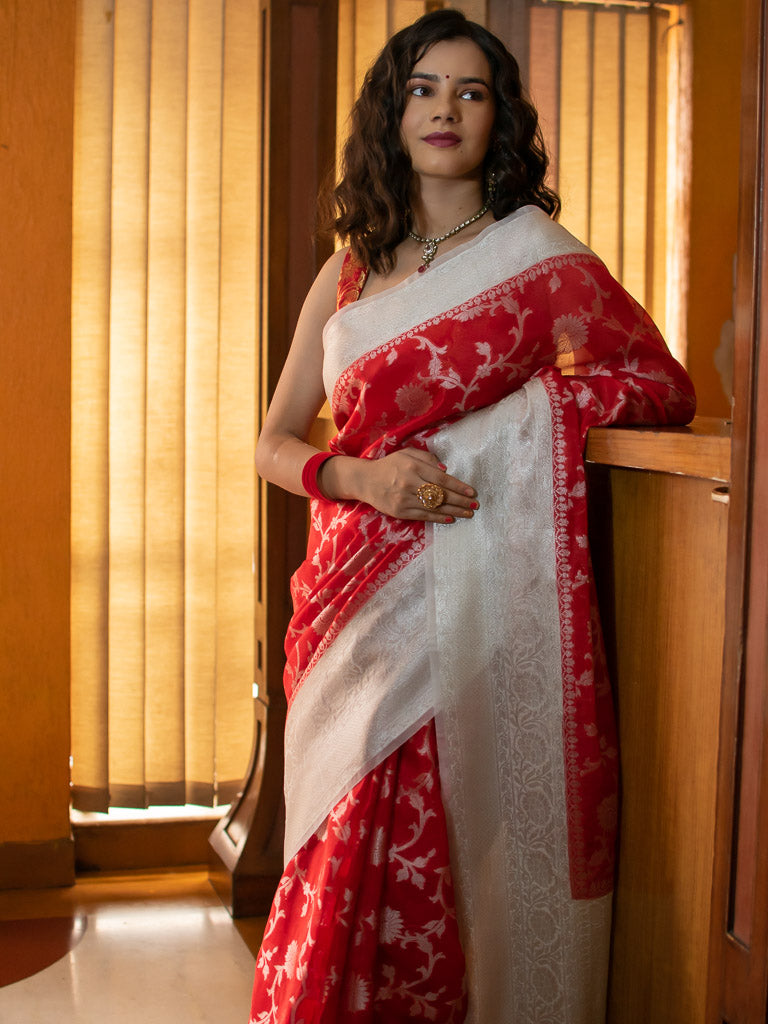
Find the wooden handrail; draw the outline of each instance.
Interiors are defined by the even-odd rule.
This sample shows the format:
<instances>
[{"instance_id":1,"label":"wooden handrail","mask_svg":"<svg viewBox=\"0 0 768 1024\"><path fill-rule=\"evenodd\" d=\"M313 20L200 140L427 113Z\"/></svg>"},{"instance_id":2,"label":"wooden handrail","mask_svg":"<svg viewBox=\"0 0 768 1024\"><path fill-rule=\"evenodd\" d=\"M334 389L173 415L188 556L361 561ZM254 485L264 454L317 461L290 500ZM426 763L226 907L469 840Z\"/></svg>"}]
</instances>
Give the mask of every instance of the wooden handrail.
<instances>
[{"instance_id":1,"label":"wooden handrail","mask_svg":"<svg viewBox=\"0 0 768 1024\"><path fill-rule=\"evenodd\" d=\"M705 417L696 417L688 427L609 427L592 428L589 432L586 450L587 461L599 464L669 473L724 482L730 481L731 443L730 421Z\"/></svg>"}]
</instances>

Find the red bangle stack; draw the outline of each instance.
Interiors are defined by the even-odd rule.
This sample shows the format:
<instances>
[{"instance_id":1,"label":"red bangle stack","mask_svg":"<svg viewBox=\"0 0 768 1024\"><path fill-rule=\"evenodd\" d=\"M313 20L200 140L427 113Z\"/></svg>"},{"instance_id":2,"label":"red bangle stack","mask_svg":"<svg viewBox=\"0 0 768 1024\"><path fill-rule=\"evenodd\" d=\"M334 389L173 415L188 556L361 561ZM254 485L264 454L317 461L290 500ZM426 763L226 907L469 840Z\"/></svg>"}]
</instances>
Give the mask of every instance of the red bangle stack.
<instances>
[{"instance_id":1,"label":"red bangle stack","mask_svg":"<svg viewBox=\"0 0 768 1024\"><path fill-rule=\"evenodd\" d=\"M319 452L308 459L303 468L301 481L304 489L311 497L328 500L326 495L321 491L318 485L317 479L320 468L327 460L333 457L333 453L323 452Z\"/></svg>"}]
</instances>

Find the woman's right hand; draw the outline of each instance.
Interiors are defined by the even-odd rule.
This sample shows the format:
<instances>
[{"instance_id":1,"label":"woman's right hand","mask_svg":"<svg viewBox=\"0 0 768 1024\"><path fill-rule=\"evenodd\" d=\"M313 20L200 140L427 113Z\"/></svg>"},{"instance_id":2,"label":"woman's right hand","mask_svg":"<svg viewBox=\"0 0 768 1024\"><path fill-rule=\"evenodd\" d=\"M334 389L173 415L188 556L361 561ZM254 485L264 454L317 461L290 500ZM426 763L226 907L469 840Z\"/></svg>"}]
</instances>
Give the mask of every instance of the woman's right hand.
<instances>
[{"instance_id":1,"label":"woman's right hand","mask_svg":"<svg viewBox=\"0 0 768 1024\"><path fill-rule=\"evenodd\" d=\"M452 522L456 518L471 518L478 505L474 487L449 474L433 453L419 449L407 448L378 459L361 459L339 456L330 459L322 466L318 482L324 493L333 498L355 498L364 501L385 514L399 519L428 521L442 523ZM418 488L425 483L435 484L444 490L446 499L436 510L427 510L419 500Z\"/></svg>"}]
</instances>

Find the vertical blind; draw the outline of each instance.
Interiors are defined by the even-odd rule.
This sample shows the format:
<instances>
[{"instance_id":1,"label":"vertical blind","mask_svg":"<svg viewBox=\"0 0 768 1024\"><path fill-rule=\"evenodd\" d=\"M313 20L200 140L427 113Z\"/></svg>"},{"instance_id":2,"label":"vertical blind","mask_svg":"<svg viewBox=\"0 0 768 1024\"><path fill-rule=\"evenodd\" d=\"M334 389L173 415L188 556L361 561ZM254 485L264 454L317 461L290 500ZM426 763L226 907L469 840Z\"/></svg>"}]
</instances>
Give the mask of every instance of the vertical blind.
<instances>
[{"instance_id":1,"label":"vertical blind","mask_svg":"<svg viewBox=\"0 0 768 1024\"><path fill-rule=\"evenodd\" d=\"M74 807L89 810L162 804L230 802L245 772L252 741L255 485L252 456L256 429L256 397L259 204L260 17L258 0L79 0L76 69L72 392L72 774Z\"/></svg>"},{"instance_id":2,"label":"vertical blind","mask_svg":"<svg viewBox=\"0 0 768 1024\"><path fill-rule=\"evenodd\" d=\"M530 93L540 113L545 137L552 159L552 179L563 200L561 222L596 251L631 294L648 309L680 359L685 355L681 319L683 276L679 267L685 251L685 138L680 96L683 89L684 26L678 5L595 3L575 3L571 0L530 0Z\"/></svg>"}]
</instances>

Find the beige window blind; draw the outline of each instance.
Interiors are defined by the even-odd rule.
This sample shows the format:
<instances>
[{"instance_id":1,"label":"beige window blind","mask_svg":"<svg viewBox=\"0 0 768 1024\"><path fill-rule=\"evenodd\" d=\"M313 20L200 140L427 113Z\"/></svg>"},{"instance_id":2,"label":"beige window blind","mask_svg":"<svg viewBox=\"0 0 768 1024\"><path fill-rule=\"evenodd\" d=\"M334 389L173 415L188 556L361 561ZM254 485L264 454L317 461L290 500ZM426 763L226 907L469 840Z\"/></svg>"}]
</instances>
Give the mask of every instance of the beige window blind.
<instances>
[{"instance_id":1,"label":"beige window blind","mask_svg":"<svg viewBox=\"0 0 768 1024\"><path fill-rule=\"evenodd\" d=\"M552 180L563 200L561 222L594 249L633 296L649 310L679 358L685 358L683 314L687 253L686 195L689 152L686 101L686 24L679 4L558 0L529 0L529 89L540 114L552 164Z\"/></svg>"},{"instance_id":2,"label":"beige window blind","mask_svg":"<svg viewBox=\"0 0 768 1024\"><path fill-rule=\"evenodd\" d=\"M74 807L86 810L166 804L229 802L246 770L252 739L254 503L253 453L256 411L259 202L260 16L257 0L78 0L75 148L72 389L72 774Z\"/></svg>"}]
</instances>

